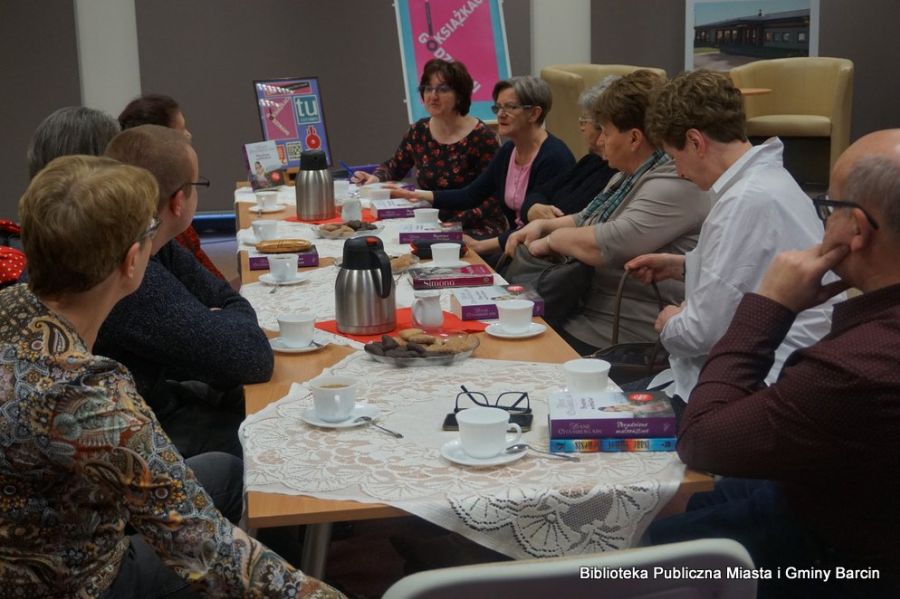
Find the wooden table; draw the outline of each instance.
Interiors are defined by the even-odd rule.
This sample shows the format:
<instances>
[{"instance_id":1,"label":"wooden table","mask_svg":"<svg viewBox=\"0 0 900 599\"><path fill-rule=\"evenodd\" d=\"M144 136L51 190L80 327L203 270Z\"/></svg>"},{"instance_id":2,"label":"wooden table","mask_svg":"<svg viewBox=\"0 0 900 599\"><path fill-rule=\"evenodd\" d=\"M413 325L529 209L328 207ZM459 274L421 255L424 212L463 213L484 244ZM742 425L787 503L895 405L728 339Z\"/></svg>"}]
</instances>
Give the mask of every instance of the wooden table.
<instances>
[{"instance_id":1,"label":"wooden table","mask_svg":"<svg viewBox=\"0 0 900 599\"><path fill-rule=\"evenodd\" d=\"M409 515L402 510L382 504L319 499L313 497L256 492L249 492L247 500L247 523L252 528L297 525L310 525L305 536L301 567L305 573L321 578L324 572L325 555L330 537L330 527L333 522L397 517ZM315 377L325 368L333 365L355 350L345 346L330 345L321 351L309 354L276 354L274 371L271 380L265 383L245 386L246 409L248 413L255 413L271 403L287 395L292 383L305 381ZM506 340L479 333L480 344L473 355L480 358L559 363L580 356L549 326L546 332L532 341ZM683 505L694 492L712 490L713 483L710 476L688 470L676 495L661 514L683 512ZM255 282L264 271L253 271L249 269L247 252L240 252L241 283ZM239 203L235 206L239 228L245 228L259 216L251 213L247 203ZM263 216L283 219L295 213L289 206L285 211ZM466 259L471 262L483 262L477 255L471 253ZM334 260L322 259L321 265L330 265Z\"/></svg>"}]
</instances>

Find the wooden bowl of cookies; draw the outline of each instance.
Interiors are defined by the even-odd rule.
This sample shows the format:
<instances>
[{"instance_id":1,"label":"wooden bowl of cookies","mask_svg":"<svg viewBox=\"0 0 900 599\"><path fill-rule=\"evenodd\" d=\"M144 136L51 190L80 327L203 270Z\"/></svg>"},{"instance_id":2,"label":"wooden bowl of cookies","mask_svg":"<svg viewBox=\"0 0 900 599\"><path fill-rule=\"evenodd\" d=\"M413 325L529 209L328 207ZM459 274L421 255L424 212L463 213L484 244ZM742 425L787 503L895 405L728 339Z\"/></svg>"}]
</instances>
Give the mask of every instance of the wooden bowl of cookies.
<instances>
[{"instance_id":1,"label":"wooden bowl of cookies","mask_svg":"<svg viewBox=\"0 0 900 599\"><path fill-rule=\"evenodd\" d=\"M367 354L376 361L401 367L448 365L467 359L480 344L478 337L462 332L444 332L435 334L416 328L400 330L396 336L383 335L381 341L367 343L364 348Z\"/></svg>"}]
</instances>

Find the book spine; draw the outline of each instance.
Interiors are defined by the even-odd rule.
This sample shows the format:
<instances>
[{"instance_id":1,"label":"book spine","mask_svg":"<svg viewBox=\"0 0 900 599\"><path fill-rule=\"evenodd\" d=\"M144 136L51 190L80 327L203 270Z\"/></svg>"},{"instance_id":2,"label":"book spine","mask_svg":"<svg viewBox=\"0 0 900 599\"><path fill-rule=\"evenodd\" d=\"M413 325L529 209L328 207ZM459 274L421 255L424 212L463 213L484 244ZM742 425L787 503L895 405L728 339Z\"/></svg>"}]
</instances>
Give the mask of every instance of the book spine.
<instances>
[{"instance_id":1,"label":"book spine","mask_svg":"<svg viewBox=\"0 0 900 599\"><path fill-rule=\"evenodd\" d=\"M499 318L498 312L495 302L489 304L467 305L460 305L460 312L459 316L461 320L470 320L493 319ZM542 301L535 301L533 309L533 316L537 317L543 315L544 311L544 305Z\"/></svg>"},{"instance_id":2,"label":"book spine","mask_svg":"<svg viewBox=\"0 0 900 599\"><path fill-rule=\"evenodd\" d=\"M463 277L443 278L429 278L423 279L417 278L413 278L412 282L414 290L429 289L437 289L457 287L468 287L487 286L493 284L494 278L491 273L486 275L476 275Z\"/></svg>"},{"instance_id":3,"label":"book spine","mask_svg":"<svg viewBox=\"0 0 900 599\"><path fill-rule=\"evenodd\" d=\"M609 418L587 419L562 419L550 420L550 437L556 439L613 438L637 438L670 437L676 434L675 417L655 417L653 418Z\"/></svg>"},{"instance_id":4,"label":"book spine","mask_svg":"<svg viewBox=\"0 0 900 599\"><path fill-rule=\"evenodd\" d=\"M551 439L549 445L549 451L557 453L585 453L608 452L644 452L675 451L677 441L676 437L664 437L662 438L610 438L588 439Z\"/></svg>"},{"instance_id":5,"label":"book spine","mask_svg":"<svg viewBox=\"0 0 900 599\"><path fill-rule=\"evenodd\" d=\"M414 215L413 208L388 208L384 209L380 209L376 210L376 218L380 220L386 219L405 218L413 217Z\"/></svg>"},{"instance_id":6,"label":"book spine","mask_svg":"<svg viewBox=\"0 0 900 599\"><path fill-rule=\"evenodd\" d=\"M317 252L307 252L298 254L298 267L311 267L319 265L319 257ZM250 270L268 270L269 266L267 256L251 256L248 260Z\"/></svg>"},{"instance_id":7,"label":"book spine","mask_svg":"<svg viewBox=\"0 0 900 599\"><path fill-rule=\"evenodd\" d=\"M459 230L453 231L440 231L418 232L399 232L399 243L414 243L418 241L444 241L461 242L463 238L463 232Z\"/></svg>"}]
</instances>

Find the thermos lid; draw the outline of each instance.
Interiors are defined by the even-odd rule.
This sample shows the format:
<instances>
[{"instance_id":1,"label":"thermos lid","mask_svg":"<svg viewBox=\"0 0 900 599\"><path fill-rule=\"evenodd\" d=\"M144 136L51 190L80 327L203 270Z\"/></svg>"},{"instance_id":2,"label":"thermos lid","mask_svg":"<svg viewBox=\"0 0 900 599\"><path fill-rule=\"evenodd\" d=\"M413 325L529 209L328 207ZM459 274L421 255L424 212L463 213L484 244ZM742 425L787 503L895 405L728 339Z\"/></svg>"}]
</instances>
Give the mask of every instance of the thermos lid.
<instances>
[{"instance_id":1,"label":"thermos lid","mask_svg":"<svg viewBox=\"0 0 900 599\"><path fill-rule=\"evenodd\" d=\"M350 270L363 270L380 267L377 255L379 252L383 253L383 243L381 239L375 236L364 236L360 237L352 238L346 240L343 247L343 256L341 267Z\"/></svg>"},{"instance_id":2,"label":"thermos lid","mask_svg":"<svg viewBox=\"0 0 900 599\"><path fill-rule=\"evenodd\" d=\"M325 152L321 150L311 150L301 152L300 161L300 171L313 170L322 170L327 168L327 161Z\"/></svg>"}]
</instances>

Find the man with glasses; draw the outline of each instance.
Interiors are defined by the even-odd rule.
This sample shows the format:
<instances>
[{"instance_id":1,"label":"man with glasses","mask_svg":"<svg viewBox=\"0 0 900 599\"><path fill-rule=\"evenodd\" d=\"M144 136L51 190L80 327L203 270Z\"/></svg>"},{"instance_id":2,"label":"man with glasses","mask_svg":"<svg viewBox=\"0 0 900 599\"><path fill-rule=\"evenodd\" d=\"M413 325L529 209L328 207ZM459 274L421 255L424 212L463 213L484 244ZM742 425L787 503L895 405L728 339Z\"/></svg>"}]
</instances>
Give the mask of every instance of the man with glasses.
<instances>
[{"instance_id":1,"label":"man with glasses","mask_svg":"<svg viewBox=\"0 0 900 599\"><path fill-rule=\"evenodd\" d=\"M670 356L672 386L667 389L674 396L687 401L710 349L722 337L743 294L756 288L772 258L781 251L807 247L821 238L822 226L809 199L782 164L783 144L775 137L755 147L746 138L743 98L726 75L703 70L681 74L666 84L648 113L648 132L674 160L678 173L714 195L714 204L702 226L696 249L686 255L648 254L629 261L624 267L646 283L668 279L685 280L685 300L680 306L668 305L658 315L655 327ZM773 383L790 352L815 342L827 333L830 322L830 305L815 307L798 316L777 352L766 382Z\"/></svg>"},{"instance_id":2,"label":"man with glasses","mask_svg":"<svg viewBox=\"0 0 900 599\"><path fill-rule=\"evenodd\" d=\"M121 132L110 143L105 154L124 163L145 168L155 176L161 191L158 206L159 229L153 241L152 256L141 287L115 307L98 333L97 351L126 365L133 374L139 391L185 458L209 451L224 451L240 457L242 453L236 431L244 415L242 384L264 382L270 378L274 364L271 348L250 304L226 283L210 274L191 253L172 240L189 226L197 209L198 189L209 187L209 181L199 175L197 156L188 139L179 131L156 125L144 125Z\"/></svg>"},{"instance_id":3,"label":"man with glasses","mask_svg":"<svg viewBox=\"0 0 900 599\"><path fill-rule=\"evenodd\" d=\"M711 352L680 424L678 451L687 466L743 479L721 479L713 492L693 496L686 513L652 525L650 540L660 543L710 536L736 538L748 548L758 568L813 568L831 575L828 580L781 579L760 586L761 596L856 597L900 597L900 513L891 499L900 493L900 452L895 448L900 419L900 128L868 134L849 147L834 165L829 197L813 200L826 225L821 243L804 250L781 253L771 264L756 291L744 295L727 332ZM763 382L776 350L798 314L852 285L864 293L835 306L831 333L819 342L792 353L777 382L767 388ZM827 271L838 273L840 281L822 284Z\"/></svg>"}]
</instances>

